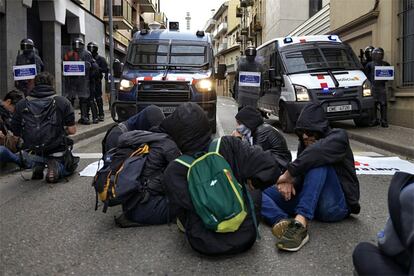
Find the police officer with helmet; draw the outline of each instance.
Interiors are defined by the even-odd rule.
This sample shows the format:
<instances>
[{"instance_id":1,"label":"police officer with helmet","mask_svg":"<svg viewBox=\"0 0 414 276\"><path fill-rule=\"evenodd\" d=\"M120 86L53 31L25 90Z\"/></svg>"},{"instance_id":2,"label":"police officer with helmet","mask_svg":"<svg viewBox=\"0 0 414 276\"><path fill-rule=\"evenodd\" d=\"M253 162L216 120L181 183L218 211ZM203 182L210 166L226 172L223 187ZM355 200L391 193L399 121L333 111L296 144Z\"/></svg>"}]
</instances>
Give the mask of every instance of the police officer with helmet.
<instances>
[{"instance_id":1,"label":"police officer with helmet","mask_svg":"<svg viewBox=\"0 0 414 276\"><path fill-rule=\"evenodd\" d=\"M64 81L66 97L70 100L73 105L76 96L79 100L80 109L81 113L81 117L77 123L89 125L90 123L88 113L88 104L90 93L90 81L91 69L94 62L92 55L88 51L84 49L84 43L82 38L77 38L73 40L71 45L72 49L65 53L63 60L66 61L85 61L85 76L64 76Z\"/></svg>"},{"instance_id":2,"label":"police officer with helmet","mask_svg":"<svg viewBox=\"0 0 414 276\"><path fill-rule=\"evenodd\" d=\"M245 56L240 57L238 62L238 66L235 78L235 92L239 108L239 110L246 106L252 106L257 107L257 103L261 95L263 66L258 60L256 56L257 52L255 47L249 45L245 50ZM243 77L249 76L249 72L256 73L260 73L260 78L254 80L259 80L259 82L252 83L246 87Z\"/></svg>"},{"instance_id":3,"label":"police officer with helmet","mask_svg":"<svg viewBox=\"0 0 414 276\"><path fill-rule=\"evenodd\" d=\"M381 48L375 48L372 52L372 60L366 65L365 69L365 73L371 84L372 93L375 100L375 120L373 123L373 125L381 124L382 127L388 127L387 112L387 97L386 80L375 80L375 66L391 66L388 62L384 61L384 50ZM378 104L380 108L380 119L378 122L377 115L377 108Z\"/></svg>"},{"instance_id":4,"label":"police officer with helmet","mask_svg":"<svg viewBox=\"0 0 414 276\"><path fill-rule=\"evenodd\" d=\"M37 74L43 71L43 67L44 67L42 59L40 58L36 52L35 46L33 40L28 38L26 38L20 41L20 50L18 55L17 56L15 65L19 66L20 65L24 65L35 64L36 68ZM21 81L16 81L15 84L16 88L23 92L26 96L27 95L29 91L26 91L29 89L28 84L28 80L19 80Z\"/></svg>"},{"instance_id":5,"label":"police officer with helmet","mask_svg":"<svg viewBox=\"0 0 414 276\"><path fill-rule=\"evenodd\" d=\"M362 62L363 67L365 68L368 63L372 61L372 52L374 49L374 47L370 45L371 46L367 46L364 50L364 55L365 57L363 61Z\"/></svg>"},{"instance_id":6,"label":"police officer with helmet","mask_svg":"<svg viewBox=\"0 0 414 276\"><path fill-rule=\"evenodd\" d=\"M93 91L91 88L91 95L92 101L95 100L97 105L99 116L98 114L99 121L103 121L104 119L103 101L102 96L102 78L105 77L106 82L108 79L108 65L104 57L98 54L98 45L94 42L90 42L87 46L88 51L91 53L98 67L98 71L92 81L94 82Z\"/></svg>"}]
</instances>

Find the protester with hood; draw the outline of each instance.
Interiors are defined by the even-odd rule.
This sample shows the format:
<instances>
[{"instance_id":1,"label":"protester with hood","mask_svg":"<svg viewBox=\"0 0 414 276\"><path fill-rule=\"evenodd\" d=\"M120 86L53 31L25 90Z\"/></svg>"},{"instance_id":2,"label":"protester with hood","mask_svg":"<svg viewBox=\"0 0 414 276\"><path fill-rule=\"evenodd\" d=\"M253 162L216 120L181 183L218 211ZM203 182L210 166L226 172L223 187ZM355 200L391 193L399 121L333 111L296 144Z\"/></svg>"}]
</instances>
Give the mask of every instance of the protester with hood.
<instances>
[{"instance_id":1,"label":"protester with hood","mask_svg":"<svg viewBox=\"0 0 414 276\"><path fill-rule=\"evenodd\" d=\"M250 106L246 106L237 113L235 117L238 125L233 135L241 137L252 145L256 145L261 146L263 150L270 150L281 167L282 171L286 170L288 164L292 159L290 151L288 149L286 140L280 132L269 124L265 123L261 114L257 108Z\"/></svg>"},{"instance_id":2,"label":"protester with hood","mask_svg":"<svg viewBox=\"0 0 414 276\"><path fill-rule=\"evenodd\" d=\"M32 179L43 179L43 170L47 163L47 168L46 181L50 183L55 183L61 178L72 174L76 167L79 159L72 156L71 149L73 141L66 136L76 134L75 117L73 109L70 103L65 97L57 96L53 86L54 80L52 75L46 72L42 72L35 77L34 82L35 86L26 98L18 103L12 121L12 130L14 134L22 138L24 142L23 148L31 153L29 160L25 160L33 164L33 172Z\"/></svg>"},{"instance_id":3,"label":"protester with hood","mask_svg":"<svg viewBox=\"0 0 414 276\"><path fill-rule=\"evenodd\" d=\"M159 132L153 132L141 130L134 130L122 134L119 138L119 147L123 147L134 146L138 147L143 144L148 144L150 150L147 156L143 170L141 174L141 179L146 189L138 192L127 201L123 206L123 213L120 217L116 218L116 223L121 227L132 227L146 225L151 225L164 224L169 222L175 217L175 213L168 208L168 202L165 194L166 190L165 186L169 180L164 178L164 172L168 164L179 156L180 152L176 144L167 134Z\"/></svg>"},{"instance_id":4,"label":"protester with hood","mask_svg":"<svg viewBox=\"0 0 414 276\"><path fill-rule=\"evenodd\" d=\"M339 221L347 217L350 213L358 214L360 210L359 199L359 183L355 172L354 159L346 131L341 129L331 129L322 107L316 103L310 103L303 108L296 125L295 131L299 138L297 159L287 165L287 170L279 179L276 186L266 190L262 208L264 219L272 226L272 233L280 239L276 245L280 250L297 251L310 239L307 232L308 222L315 218L322 221L331 222Z\"/></svg>"},{"instance_id":5,"label":"protester with hood","mask_svg":"<svg viewBox=\"0 0 414 276\"><path fill-rule=\"evenodd\" d=\"M397 172L394 176L389 187L388 198L388 206L390 217L386 223L383 231L378 233L378 246L365 242L358 244L353 253L353 261L355 269L358 275L414 275L414 211L414 175L402 172Z\"/></svg>"},{"instance_id":6,"label":"protester with hood","mask_svg":"<svg viewBox=\"0 0 414 276\"><path fill-rule=\"evenodd\" d=\"M159 107L154 105L150 105L124 122L122 122L112 128L107 132L106 137L103 139L102 146L103 155L109 150L115 147L119 144L118 140L121 135L126 132L136 130L144 130L148 131L152 128L159 126L159 125L165 117L162 111Z\"/></svg>"},{"instance_id":7,"label":"protester with hood","mask_svg":"<svg viewBox=\"0 0 414 276\"><path fill-rule=\"evenodd\" d=\"M247 216L236 232L220 233L207 229L195 210L189 193L187 177L188 167L178 162L171 162L166 169L164 179L168 179L167 188L167 193L170 203L170 209L177 213L178 220L183 225L187 239L194 250L207 255L214 255L233 254L249 250L256 240L256 229L251 210L248 208ZM259 147L252 146L235 137L227 136L221 138L219 152L230 166L235 177L239 183L244 183L249 179L255 188L264 188L275 183L280 174L279 165L273 157L270 151L264 151ZM209 121L201 107L194 103L186 103L177 107L175 111L162 122L160 126L176 143L183 154L194 156L207 151L212 140ZM259 190L248 191L250 192L258 212L260 208L261 194Z\"/></svg>"},{"instance_id":8,"label":"protester with hood","mask_svg":"<svg viewBox=\"0 0 414 276\"><path fill-rule=\"evenodd\" d=\"M18 149L18 145L19 141L18 137L11 132L11 128L12 116L15 111L15 107L18 102L23 99L23 93L13 90L6 94L2 102L0 102L0 164L10 163L14 163L18 165L22 165L19 157L16 153Z\"/></svg>"}]
</instances>

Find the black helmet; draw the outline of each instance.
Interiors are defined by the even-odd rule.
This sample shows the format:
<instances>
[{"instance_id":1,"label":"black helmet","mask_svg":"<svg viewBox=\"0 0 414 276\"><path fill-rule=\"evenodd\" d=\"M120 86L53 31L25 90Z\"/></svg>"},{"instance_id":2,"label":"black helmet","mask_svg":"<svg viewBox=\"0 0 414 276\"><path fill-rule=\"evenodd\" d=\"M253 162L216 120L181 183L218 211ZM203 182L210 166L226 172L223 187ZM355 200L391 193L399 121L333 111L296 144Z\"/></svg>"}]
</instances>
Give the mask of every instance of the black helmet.
<instances>
[{"instance_id":1,"label":"black helmet","mask_svg":"<svg viewBox=\"0 0 414 276\"><path fill-rule=\"evenodd\" d=\"M384 50L382 48L378 47L379 48L375 48L372 52L372 59L375 61L382 61L384 57Z\"/></svg>"},{"instance_id":2,"label":"black helmet","mask_svg":"<svg viewBox=\"0 0 414 276\"><path fill-rule=\"evenodd\" d=\"M257 53L256 50L257 49L252 46L248 46L245 50L245 54L246 56L250 56L255 57Z\"/></svg>"},{"instance_id":3,"label":"black helmet","mask_svg":"<svg viewBox=\"0 0 414 276\"><path fill-rule=\"evenodd\" d=\"M84 46L84 42L82 38L75 38L77 39L73 40L72 44L72 48L75 50L78 50L83 48Z\"/></svg>"},{"instance_id":4,"label":"black helmet","mask_svg":"<svg viewBox=\"0 0 414 276\"><path fill-rule=\"evenodd\" d=\"M20 44L20 48L22 51L29 50L33 50L34 48L34 44L33 40L27 38L22 40L21 40Z\"/></svg>"},{"instance_id":5,"label":"black helmet","mask_svg":"<svg viewBox=\"0 0 414 276\"><path fill-rule=\"evenodd\" d=\"M98 51L98 47L97 43L93 42L89 42L87 46L87 50L91 52L92 54L96 54Z\"/></svg>"},{"instance_id":6,"label":"black helmet","mask_svg":"<svg viewBox=\"0 0 414 276\"><path fill-rule=\"evenodd\" d=\"M371 59L372 57L372 52L374 49L374 47L370 45L371 46L367 46L364 50L364 54L366 59Z\"/></svg>"}]
</instances>

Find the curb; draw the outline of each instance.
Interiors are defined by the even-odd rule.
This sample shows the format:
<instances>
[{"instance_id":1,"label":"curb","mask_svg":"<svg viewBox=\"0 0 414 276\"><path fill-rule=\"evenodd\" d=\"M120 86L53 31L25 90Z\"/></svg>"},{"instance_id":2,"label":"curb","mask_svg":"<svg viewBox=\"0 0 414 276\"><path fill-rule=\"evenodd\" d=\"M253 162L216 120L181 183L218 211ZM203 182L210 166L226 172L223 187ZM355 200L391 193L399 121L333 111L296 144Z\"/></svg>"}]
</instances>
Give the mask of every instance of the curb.
<instances>
[{"instance_id":1,"label":"curb","mask_svg":"<svg viewBox=\"0 0 414 276\"><path fill-rule=\"evenodd\" d=\"M410 147L406 147L401 145L391 143L386 141L355 133L349 130L347 130L349 138L355 140L359 142L365 143L372 146L404 156L411 158L414 158L414 148Z\"/></svg>"},{"instance_id":2,"label":"curb","mask_svg":"<svg viewBox=\"0 0 414 276\"><path fill-rule=\"evenodd\" d=\"M83 140L99 134L103 132L105 132L114 125L117 124L114 122L111 122L103 124L101 122L97 127L91 128L82 132L68 137L71 138L74 142L74 144Z\"/></svg>"}]
</instances>

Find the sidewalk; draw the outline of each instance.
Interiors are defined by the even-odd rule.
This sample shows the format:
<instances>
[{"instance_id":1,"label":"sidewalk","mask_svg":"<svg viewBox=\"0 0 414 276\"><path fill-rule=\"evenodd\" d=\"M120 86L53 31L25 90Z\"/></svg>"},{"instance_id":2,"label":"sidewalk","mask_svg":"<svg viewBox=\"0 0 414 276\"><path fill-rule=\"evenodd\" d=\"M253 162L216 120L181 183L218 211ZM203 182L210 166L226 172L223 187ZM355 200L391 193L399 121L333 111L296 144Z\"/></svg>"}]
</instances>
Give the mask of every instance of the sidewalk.
<instances>
[{"instance_id":1,"label":"sidewalk","mask_svg":"<svg viewBox=\"0 0 414 276\"><path fill-rule=\"evenodd\" d=\"M349 138L372 146L404 156L411 158L414 158L414 129L391 125L387 128L383 128L378 126L374 127L357 128L352 121L342 121L338 122L334 122L333 126L342 128L348 131Z\"/></svg>"}]
</instances>

